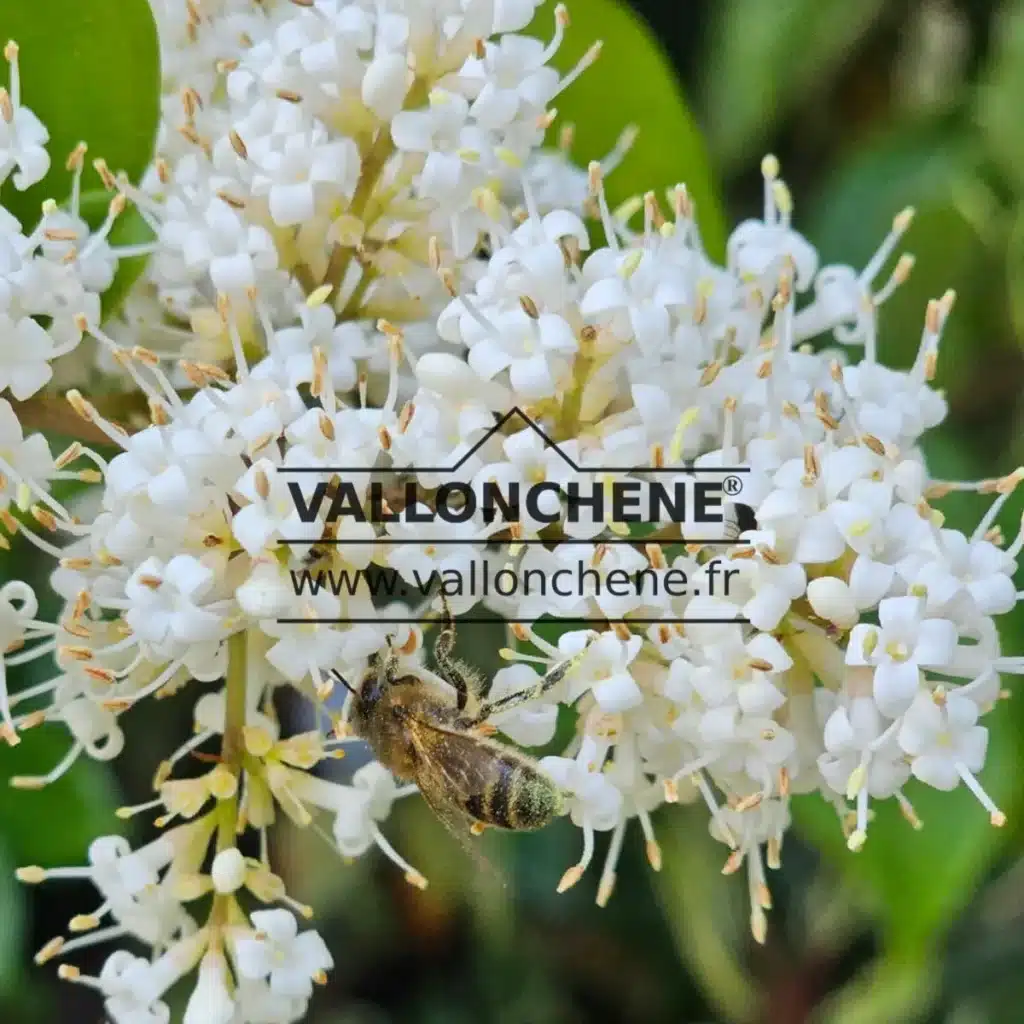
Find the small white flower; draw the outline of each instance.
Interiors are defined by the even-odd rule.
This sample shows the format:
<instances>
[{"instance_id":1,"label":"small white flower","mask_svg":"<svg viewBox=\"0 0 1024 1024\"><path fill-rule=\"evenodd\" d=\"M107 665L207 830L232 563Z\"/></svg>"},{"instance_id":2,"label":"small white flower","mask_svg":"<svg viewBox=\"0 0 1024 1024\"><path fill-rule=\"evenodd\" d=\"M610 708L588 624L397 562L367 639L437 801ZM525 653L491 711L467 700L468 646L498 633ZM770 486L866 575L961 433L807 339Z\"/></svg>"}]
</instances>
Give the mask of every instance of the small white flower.
<instances>
[{"instance_id":1,"label":"small white flower","mask_svg":"<svg viewBox=\"0 0 1024 1024\"><path fill-rule=\"evenodd\" d=\"M258 555L278 536L288 538L307 538L311 542L318 538L322 530L322 522L306 523L302 521L289 487L295 478L278 472L278 468L267 458L253 463L234 488L249 502L232 517L232 531L244 549L251 555Z\"/></svg>"},{"instance_id":2,"label":"small white flower","mask_svg":"<svg viewBox=\"0 0 1024 1024\"><path fill-rule=\"evenodd\" d=\"M645 252L636 250L621 252L604 248L590 255L582 271L589 286L579 305L582 315L607 325L621 341L635 340L645 354L654 355L670 342L672 335L672 310L688 302L688 293L670 266Z\"/></svg>"},{"instance_id":3,"label":"small white flower","mask_svg":"<svg viewBox=\"0 0 1024 1024\"><path fill-rule=\"evenodd\" d=\"M388 523L385 556L388 565L413 587L428 588L432 580L439 580L443 585L447 578L469 580L473 563L479 560L473 542L482 536L480 524L472 520L450 522L433 513L423 502L406 508L398 521ZM451 595L452 608L457 614L473 604L476 596L467 593Z\"/></svg>"},{"instance_id":4,"label":"small white flower","mask_svg":"<svg viewBox=\"0 0 1024 1024\"><path fill-rule=\"evenodd\" d=\"M885 598L879 605L879 628L860 622L851 632L846 654L846 664L854 666L869 666L874 668L873 685L876 702L884 714L895 717L908 709L921 687L921 670L930 668L940 670L951 662L956 648L957 630L954 623L946 619L925 618L925 601L915 597Z\"/></svg>"},{"instance_id":5,"label":"small white flower","mask_svg":"<svg viewBox=\"0 0 1024 1024\"><path fill-rule=\"evenodd\" d=\"M591 692L604 712L610 713L624 711L639 705L643 699L643 694L628 667L639 653L643 642L640 636L633 636L627 641L622 640L612 632L604 632L590 644L575 671L570 692L570 699L575 699L587 690Z\"/></svg>"},{"instance_id":6,"label":"small white flower","mask_svg":"<svg viewBox=\"0 0 1024 1024\"><path fill-rule=\"evenodd\" d=\"M183 202L176 212L181 219L164 221L161 239L171 249L180 249L185 266L195 273L208 273L214 289L225 294L243 297L248 290L258 285L265 274L277 267L277 252L270 234L262 227L246 224L240 214L221 199L213 198L201 212L192 210Z\"/></svg>"},{"instance_id":7,"label":"small white flower","mask_svg":"<svg viewBox=\"0 0 1024 1024\"><path fill-rule=\"evenodd\" d=\"M199 968L197 983L187 1003L182 1024L230 1024L235 1011L235 1005L228 988L228 968L222 953L211 950L204 956Z\"/></svg>"},{"instance_id":8,"label":"small white flower","mask_svg":"<svg viewBox=\"0 0 1024 1024\"><path fill-rule=\"evenodd\" d=\"M16 169L13 180L15 186L20 192L43 179L49 169L50 159L44 145L50 140L48 130L32 110L22 104L20 94L20 72L17 49L9 45L5 54L10 62L10 93L5 99L8 108L0 119L0 184Z\"/></svg>"},{"instance_id":9,"label":"small white flower","mask_svg":"<svg viewBox=\"0 0 1024 1024\"><path fill-rule=\"evenodd\" d=\"M927 385L917 374L894 371L880 364L863 362L843 369L843 383L846 390L857 404L860 427L884 441L902 447L911 445L928 429L940 423L945 416L946 404L942 396Z\"/></svg>"},{"instance_id":10,"label":"small white flower","mask_svg":"<svg viewBox=\"0 0 1024 1024\"><path fill-rule=\"evenodd\" d=\"M352 195L358 177L360 164L357 146L352 139L329 141L326 129L318 123L303 124L300 113L298 122L275 126L274 134L251 140L248 145L249 158L256 169L251 184L254 195L266 196L271 217L276 225L284 227L300 224L314 216L319 195L329 198ZM278 106L285 116L294 117L301 108L295 104L279 101Z\"/></svg>"},{"instance_id":11,"label":"small white flower","mask_svg":"<svg viewBox=\"0 0 1024 1024\"><path fill-rule=\"evenodd\" d=\"M471 177L476 180L472 170L482 157L487 146L485 134L469 121L469 103L463 96L436 88L430 95L430 104L427 110L401 111L391 121L391 132L396 146L404 152L426 154L426 160L418 185L419 195L444 203L454 203L469 192L465 179Z\"/></svg>"},{"instance_id":12,"label":"small white flower","mask_svg":"<svg viewBox=\"0 0 1024 1024\"><path fill-rule=\"evenodd\" d=\"M235 944L238 971L243 977L257 980L269 977L270 990L273 995L307 1000L312 994L313 982L333 966L333 959L319 934L312 930L299 934L295 917L288 911L275 909L255 912L250 916L256 936L239 938Z\"/></svg>"},{"instance_id":13,"label":"small white flower","mask_svg":"<svg viewBox=\"0 0 1024 1024\"><path fill-rule=\"evenodd\" d=\"M314 375L313 351L317 346L326 354L333 384L340 391L347 391L355 385L357 376L354 358L362 354L365 342L361 331L353 332L353 324L336 324L336 314L329 305L323 304L314 307L304 304L299 311L302 327L289 327L276 332L274 338L275 358L284 362L290 387L312 382Z\"/></svg>"},{"instance_id":14,"label":"small white flower","mask_svg":"<svg viewBox=\"0 0 1024 1024\"><path fill-rule=\"evenodd\" d=\"M240 977L234 994L237 1008L232 1024L294 1024L306 1015L307 1000L301 998L275 994L267 981Z\"/></svg>"},{"instance_id":15,"label":"small white flower","mask_svg":"<svg viewBox=\"0 0 1024 1024\"><path fill-rule=\"evenodd\" d=\"M377 825L388 817L397 794L397 788L390 772L377 762L373 761L359 769L354 775L351 786L341 788L338 795L338 808L333 827L333 835L342 853L347 856L359 856L372 846L378 834Z\"/></svg>"},{"instance_id":16,"label":"small white flower","mask_svg":"<svg viewBox=\"0 0 1024 1024\"><path fill-rule=\"evenodd\" d=\"M310 675L317 686L325 679L330 668L345 660L344 653L348 639L342 627L343 622L341 601L327 590L321 590L317 595L291 596L285 619L299 619L295 621L265 620L261 627L268 636L278 639L266 653L267 661L288 680L297 684Z\"/></svg>"},{"instance_id":17,"label":"small white flower","mask_svg":"<svg viewBox=\"0 0 1024 1024\"><path fill-rule=\"evenodd\" d=\"M31 317L23 317L16 321L7 315L0 313L0 391L8 388L15 399L23 401L33 396L51 379L53 372L49 362L58 354L51 335Z\"/></svg>"},{"instance_id":18,"label":"small white flower","mask_svg":"<svg viewBox=\"0 0 1024 1024\"><path fill-rule=\"evenodd\" d=\"M153 556L142 563L125 585L125 594L131 604L125 614L126 621L140 638L152 644L159 650L169 645L204 643L222 636L223 617L201 605L214 583L214 572L191 555L177 555L165 564Z\"/></svg>"},{"instance_id":19,"label":"small white flower","mask_svg":"<svg viewBox=\"0 0 1024 1024\"><path fill-rule=\"evenodd\" d=\"M1012 580L1017 567L1012 555L987 540L968 538L958 531L945 529L939 533L940 542L936 556L905 574L908 585L916 592L923 588L930 612L959 621L967 620L977 615L988 616L1002 614L1012 609L1016 602L1016 588Z\"/></svg>"},{"instance_id":20,"label":"small white flower","mask_svg":"<svg viewBox=\"0 0 1024 1024\"><path fill-rule=\"evenodd\" d=\"M75 741L80 744L87 754L97 760L111 760L117 757L124 748L125 736L114 713L85 696L69 700L53 717L66 725Z\"/></svg>"},{"instance_id":21,"label":"small white flower","mask_svg":"<svg viewBox=\"0 0 1024 1024\"><path fill-rule=\"evenodd\" d=\"M623 803L623 794L599 768L589 767L578 758L574 759L554 756L541 758L540 765L562 789L569 793L568 809L571 820L579 827L586 827L599 831L606 831L615 827L621 818Z\"/></svg>"},{"instance_id":22,"label":"small white flower","mask_svg":"<svg viewBox=\"0 0 1024 1024\"><path fill-rule=\"evenodd\" d=\"M170 1020L170 1009L164 1002L152 994L151 963L142 957L137 957L124 950L117 950L106 959L98 980L98 985L104 996L104 1008L114 1024L167 1024Z\"/></svg>"},{"instance_id":23,"label":"small white flower","mask_svg":"<svg viewBox=\"0 0 1024 1024\"><path fill-rule=\"evenodd\" d=\"M862 787L873 797L888 797L908 779L909 769L903 760L893 735L885 736L884 731L887 724L882 718L873 699L868 696L851 699L848 707L839 707L829 716L824 728L825 753L819 758L818 767L829 786L838 793L846 795L851 787L855 796ZM865 773L861 781L857 772Z\"/></svg>"},{"instance_id":24,"label":"small white flower","mask_svg":"<svg viewBox=\"0 0 1024 1024\"><path fill-rule=\"evenodd\" d=\"M492 716L491 721L515 743L528 747L540 747L550 742L554 737L557 724L557 703L551 702L533 703ZM527 665L519 664L500 669L495 675L488 692L488 701L495 701L514 693L528 692L539 683L539 675Z\"/></svg>"},{"instance_id":25,"label":"small white flower","mask_svg":"<svg viewBox=\"0 0 1024 1024\"><path fill-rule=\"evenodd\" d=\"M734 230L728 241L728 266L742 279L752 279L772 283L787 260L791 261L796 273L795 285L799 291L810 285L818 269L818 256L813 247L791 227L792 202L787 188L778 178L778 163L774 157L766 157L762 165L765 204L763 220L746 220Z\"/></svg>"},{"instance_id":26,"label":"small white flower","mask_svg":"<svg viewBox=\"0 0 1024 1024\"><path fill-rule=\"evenodd\" d=\"M508 378L511 389L525 398L534 400L552 396L567 366L567 358L577 351L578 342L570 326L562 317L552 314L542 314L535 320L518 308L490 312L486 321L467 320L463 326L463 332L469 348L469 366L485 380L491 380L504 371L508 371Z\"/></svg>"},{"instance_id":27,"label":"small white flower","mask_svg":"<svg viewBox=\"0 0 1024 1024\"><path fill-rule=\"evenodd\" d=\"M738 570L730 585L729 601L742 606L741 613L759 630L769 632L777 627L789 610L792 603L804 594L806 586L806 571L800 563L778 563L761 558L749 559L721 560L723 571ZM723 613L727 612L725 599L713 599ZM695 618L698 613L691 611ZM707 600L702 596L699 601Z\"/></svg>"},{"instance_id":28,"label":"small white flower","mask_svg":"<svg viewBox=\"0 0 1024 1024\"><path fill-rule=\"evenodd\" d=\"M295 602L294 590L287 569L274 559L258 560L247 579L235 590L235 598L243 612L255 619L268 619L284 617Z\"/></svg>"},{"instance_id":29,"label":"small white flower","mask_svg":"<svg viewBox=\"0 0 1024 1024\"><path fill-rule=\"evenodd\" d=\"M841 628L851 628L859 621L859 610L846 582L835 577L820 577L808 583L807 592L808 601L817 615Z\"/></svg>"},{"instance_id":30,"label":"small white flower","mask_svg":"<svg viewBox=\"0 0 1024 1024\"><path fill-rule=\"evenodd\" d=\"M976 703L952 691L937 699L935 694L920 692L905 715L899 731L899 746L912 758L910 769L915 777L937 789L951 790L967 777L979 772L984 764L988 741L988 729L977 724L978 710Z\"/></svg>"}]
</instances>

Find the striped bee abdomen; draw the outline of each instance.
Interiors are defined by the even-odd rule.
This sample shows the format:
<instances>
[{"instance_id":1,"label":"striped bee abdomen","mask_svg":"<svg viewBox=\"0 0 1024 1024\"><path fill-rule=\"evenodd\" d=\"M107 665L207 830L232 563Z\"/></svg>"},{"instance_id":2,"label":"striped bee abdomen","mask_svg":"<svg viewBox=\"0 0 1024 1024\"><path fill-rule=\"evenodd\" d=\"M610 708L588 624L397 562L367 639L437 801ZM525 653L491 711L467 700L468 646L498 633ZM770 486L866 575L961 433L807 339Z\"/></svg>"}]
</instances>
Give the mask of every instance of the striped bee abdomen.
<instances>
[{"instance_id":1,"label":"striped bee abdomen","mask_svg":"<svg viewBox=\"0 0 1024 1024\"><path fill-rule=\"evenodd\" d=\"M561 810L561 796L555 784L528 759L510 752L501 752L489 760L486 783L480 790L465 795L462 806L469 815L484 824L510 830L527 831L545 827Z\"/></svg>"}]
</instances>

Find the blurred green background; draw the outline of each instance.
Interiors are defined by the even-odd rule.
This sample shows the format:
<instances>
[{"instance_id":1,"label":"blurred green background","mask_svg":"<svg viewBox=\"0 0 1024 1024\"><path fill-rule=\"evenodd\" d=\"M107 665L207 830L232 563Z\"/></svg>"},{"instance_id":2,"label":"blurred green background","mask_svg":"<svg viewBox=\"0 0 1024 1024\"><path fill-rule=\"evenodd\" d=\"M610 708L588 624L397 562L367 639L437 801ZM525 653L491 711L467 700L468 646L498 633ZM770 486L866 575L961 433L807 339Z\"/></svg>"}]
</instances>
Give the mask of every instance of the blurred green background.
<instances>
[{"instance_id":1,"label":"blurred green background","mask_svg":"<svg viewBox=\"0 0 1024 1024\"><path fill-rule=\"evenodd\" d=\"M417 801L406 801L386 825L387 834L432 881L426 894L411 889L381 856L345 865L317 836L279 831L274 854L296 896L313 903L337 966L309 1016L315 1024L694 1022L866 1024L873 1021L1010 1022L1024 1018L1024 699L1015 695L986 720L993 732L984 782L1010 816L1006 829L996 831L967 793L912 792L925 827L914 833L888 805L880 809L862 853L847 853L831 811L799 797L781 868L771 880L775 904L764 948L748 938L745 880L720 876L725 849L708 839L704 809L668 808L654 819L665 857L660 876L647 868L638 829L629 831L617 889L607 910L594 907L595 870L566 895L554 894L561 872L578 858L579 834L565 822L533 838L484 837L481 847L496 871L480 870ZM760 210L760 157L774 151L795 196L797 225L820 249L823 259L859 265L870 255L895 213L910 203L920 212L906 243L918 258L912 278L882 310L880 352L892 364L907 365L917 348L926 300L953 286L960 297L941 350L940 381L951 402L950 420L928 445L936 476L976 478L1007 472L1024 460L1020 423L1024 359L1024 3L998 0L633 0L632 9L609 0L571 0L571 44L559 58L568 66L596 37L607 40L602 59L559 105L562 117L580 122L573 155L582 163L604 154L628 121L643 129L637 147L609 183L613 199L684 180L696 197L707 247L721 256L726 225ZM90 888L61 882L27 892L12 882L14 865L78 863L91 837L118 828L113 807L146 798L156 758L188 731L191 700L180 697L133 712L127 751L113 768L86 763L41 795L4 790L0 802L0 1018L23 1022L98 1021L102 1013L92 996L30 965L30 952L95 902ZM60 759L62 735L37 729L16 752L0 750L0 778L48 767ZM0 574L42 579L48 568L18 547L0 563ZM970 529L983 507L969 497L942 503L953 524ZM465 654L481 664L499 640L465 629ZM1024 619L1005 620L1004 647L1024 654ZM1002 519L1011 536L1022 511L1017 500ZM103 954L93 951L78 962L95 974ZM550 33L550 4L537 29Z\"/></svg>"}]
</instances>

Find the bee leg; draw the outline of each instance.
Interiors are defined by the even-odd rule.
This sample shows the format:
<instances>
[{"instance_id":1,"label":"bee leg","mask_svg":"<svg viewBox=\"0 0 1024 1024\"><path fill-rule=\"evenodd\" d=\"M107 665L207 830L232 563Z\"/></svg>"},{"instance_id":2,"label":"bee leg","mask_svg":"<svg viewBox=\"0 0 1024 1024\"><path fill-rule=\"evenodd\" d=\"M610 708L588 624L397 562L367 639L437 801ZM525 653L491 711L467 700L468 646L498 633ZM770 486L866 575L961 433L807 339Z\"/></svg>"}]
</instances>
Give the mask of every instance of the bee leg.
<instances>
[{"instance_id":1,"label":"bee leg","mask_svg":"<svg viewBox=\"0 0 1024 1024\"><path fill-rule=\"evenodd\" d=\"M496 713L509 710L532 699L539 697L562 681L570 671L576 667L585 652L584 650L568 658L551 668L533 687L515 692L493 701L482 704L474 721L479 723Z\"/></svg>"},{"instance_id":2,"label":"bee leg","mask_svg":"<svg viewBox=\"0 0 1024 1024\"><path fill-rule=\"evenodd\" d=\"M457 696L457 711L465 711L469 702L471 689L469 681L464 673L460 664L453 656L456 639L456 629L455 622L444 592L440 595L444 614L443 625L434 644L433 656L441 676L455 688Z\"/></svg>"},{"instance_id":3,"label":"bee leg","mask_svg":"<svg viewBox=\"0 0 1024 1024\"><path fill-rule=\"evenodd\" d=\"M398 651L393 647L392 643L393 637L389 636L387 639L387 655L383 659L380 665L380 672L385 681L391 684L396 683L398 676L398 668L400 659Z\"/></svg>"}]
</instances>

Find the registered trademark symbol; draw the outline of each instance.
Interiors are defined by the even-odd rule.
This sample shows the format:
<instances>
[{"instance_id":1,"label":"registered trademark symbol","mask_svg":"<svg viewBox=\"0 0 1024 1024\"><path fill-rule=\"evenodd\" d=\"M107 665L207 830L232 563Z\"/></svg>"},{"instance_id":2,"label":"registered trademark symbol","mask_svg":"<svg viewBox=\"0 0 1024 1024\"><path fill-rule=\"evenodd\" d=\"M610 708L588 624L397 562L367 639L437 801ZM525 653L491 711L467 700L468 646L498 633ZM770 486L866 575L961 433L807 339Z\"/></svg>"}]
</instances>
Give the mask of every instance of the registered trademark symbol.
<instances>
[{"instance_id":1,"label":"registered trademark symbol","mask_svg":"<svg viewBox=\"0 0 1024 1024\"><path fill-rule=\"evenodd\" d=\"M726 494L730 496L736 496L741 492L743 484L741 478L736 475L727 475L723 481L723 489Z\"/></svg>"}]
</instances>

